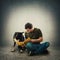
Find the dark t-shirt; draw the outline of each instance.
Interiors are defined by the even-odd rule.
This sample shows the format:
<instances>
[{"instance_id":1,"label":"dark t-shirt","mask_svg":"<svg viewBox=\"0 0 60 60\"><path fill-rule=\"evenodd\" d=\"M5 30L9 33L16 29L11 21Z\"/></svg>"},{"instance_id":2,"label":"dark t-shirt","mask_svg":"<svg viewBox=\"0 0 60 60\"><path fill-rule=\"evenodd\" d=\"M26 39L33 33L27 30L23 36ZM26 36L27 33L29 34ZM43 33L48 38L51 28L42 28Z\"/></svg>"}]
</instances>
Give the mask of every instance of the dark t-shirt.
<instances>
[{"instance_id":1,"label":"dark t-shirt","mask_svg":"<svg viewBox=\"0 0 60 60\"><path fill-rule=\"evenodd\" d=\"M42 33L40 29L36 28L35 27L33 31L29 33L25 32L25 38L31 37L29 38L33 39L39 39L37 38L42 37Z\"/></svg>"}]
</instances>

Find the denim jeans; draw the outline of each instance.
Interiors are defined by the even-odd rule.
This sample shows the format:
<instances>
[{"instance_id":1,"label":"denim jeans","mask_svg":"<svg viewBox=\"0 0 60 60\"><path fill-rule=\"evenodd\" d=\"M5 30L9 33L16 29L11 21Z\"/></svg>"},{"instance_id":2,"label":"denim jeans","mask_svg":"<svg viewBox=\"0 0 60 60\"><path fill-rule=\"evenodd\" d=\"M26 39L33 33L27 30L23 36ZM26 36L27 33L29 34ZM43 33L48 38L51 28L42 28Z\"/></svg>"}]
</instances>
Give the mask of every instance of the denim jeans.
<instances>
[{"instance_id":1,"label":"denim jeans","mask_svg":"<svg viewBox=\"0 0 60 60\"><path fill-rule=\"evenodd\" d=\"M47 42L40 44L34 44L30 42L26 44L26 48L27 50L37 54L42 52L48 48L50 44L51 43Z\"/></svg>"}]
</instances>

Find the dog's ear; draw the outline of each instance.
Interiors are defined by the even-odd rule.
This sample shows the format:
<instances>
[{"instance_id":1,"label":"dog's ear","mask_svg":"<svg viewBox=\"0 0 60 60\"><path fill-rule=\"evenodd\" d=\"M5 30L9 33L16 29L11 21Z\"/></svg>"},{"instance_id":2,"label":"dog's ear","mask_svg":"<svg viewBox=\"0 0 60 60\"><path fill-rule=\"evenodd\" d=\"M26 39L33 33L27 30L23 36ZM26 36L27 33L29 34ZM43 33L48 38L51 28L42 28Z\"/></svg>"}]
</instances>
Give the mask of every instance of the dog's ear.
<instances>
[{"instance_id":1,"label":"dog's ear","mask_svg":"<svg viewBox=\"0 0 60 60\"><path fill-rule=\"evenodd\" d=\"M23 35L24 32L15 32L13 38L15 38Z\"/></svg>"},{"instance_id":2,"label":"dog's ear","mask_svg":"<svg viewBox=\"0 0 60 60\"><path fill-rule=\"evenodd\" d=\"M15 34L23 34L25 32L15 32Z\"/></svg>"}]
</instances>

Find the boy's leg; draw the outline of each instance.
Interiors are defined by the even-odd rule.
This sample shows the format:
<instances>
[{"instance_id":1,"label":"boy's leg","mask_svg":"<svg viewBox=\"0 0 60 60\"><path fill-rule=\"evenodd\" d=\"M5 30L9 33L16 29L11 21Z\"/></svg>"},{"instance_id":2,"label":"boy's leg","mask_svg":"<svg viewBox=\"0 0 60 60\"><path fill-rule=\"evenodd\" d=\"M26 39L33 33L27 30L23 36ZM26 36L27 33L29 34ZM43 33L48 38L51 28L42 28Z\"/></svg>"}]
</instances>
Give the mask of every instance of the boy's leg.
<instances>
[{"instance_id":1,"label":"boy's leg","mask_svg":"<svg viewBox=\"0 0 60 60\"><path fill-rule=\"evenodd\" d=\"M25 47L26 47L28 54L29 55L34 55L34 53L36 50L38 45L36 44L34 44L30 42L28 43L27 43Z\"/></svg>"},{"instance_id":2,"label":"boy's leg","mask_svg":"<svg viewBox=\"0 0 60 60\"><path fill-rule=\"evenodd\" d=\"M28 42L30 43L25 44L27 45L25 46L28 51L31 51L32 49L32 43Z\"/></svg>"},{"instance_id":3,"label":"boy's leg","mask_svg":"<svg viewBox=\"0 0 60 60\"><path fill-rule=\"evenodd\" d=\"M48 48L50 44L49 42L44 42L46 43L38 44L28 43L27 42L26 47L29 53L30 50L33 54L37 54L42 52Z\"/></svg>"},{"instance_id":4,"label":"boy's leg","mask_svg":"<svg viewBox=\"0 0 60 60\"><path fill-rule=\"evenodd\" d=\"M38 49L36 49L35 53L38 53L36 54L44 52L49 46L51 44L48 42L46 42L38 45Z\"/></svg>"}]
</instances>

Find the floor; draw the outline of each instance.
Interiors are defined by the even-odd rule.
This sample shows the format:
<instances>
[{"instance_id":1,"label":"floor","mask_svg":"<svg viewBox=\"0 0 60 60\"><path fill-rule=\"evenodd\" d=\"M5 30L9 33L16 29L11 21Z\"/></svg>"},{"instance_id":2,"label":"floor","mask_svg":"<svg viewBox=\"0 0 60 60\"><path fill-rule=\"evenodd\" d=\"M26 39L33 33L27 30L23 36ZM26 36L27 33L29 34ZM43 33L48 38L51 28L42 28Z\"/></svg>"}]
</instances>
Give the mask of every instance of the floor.
<instances>
[{"instance_id":1,"label":"floor","mask_svg":"<svg viewBox=\"0 0 60 60\"><path fill-rule=\"evenodd\" d=\"M31 56L28 56L26 52L22 53L17 52L19 51L13 52L11 52L11 47L0 47L0 60L34 60L32 59L37 60L60 60L60 49L53 48L49 47L48 49L49 53L47 54L43 54Z\"/></svg>"}]
</instances>

